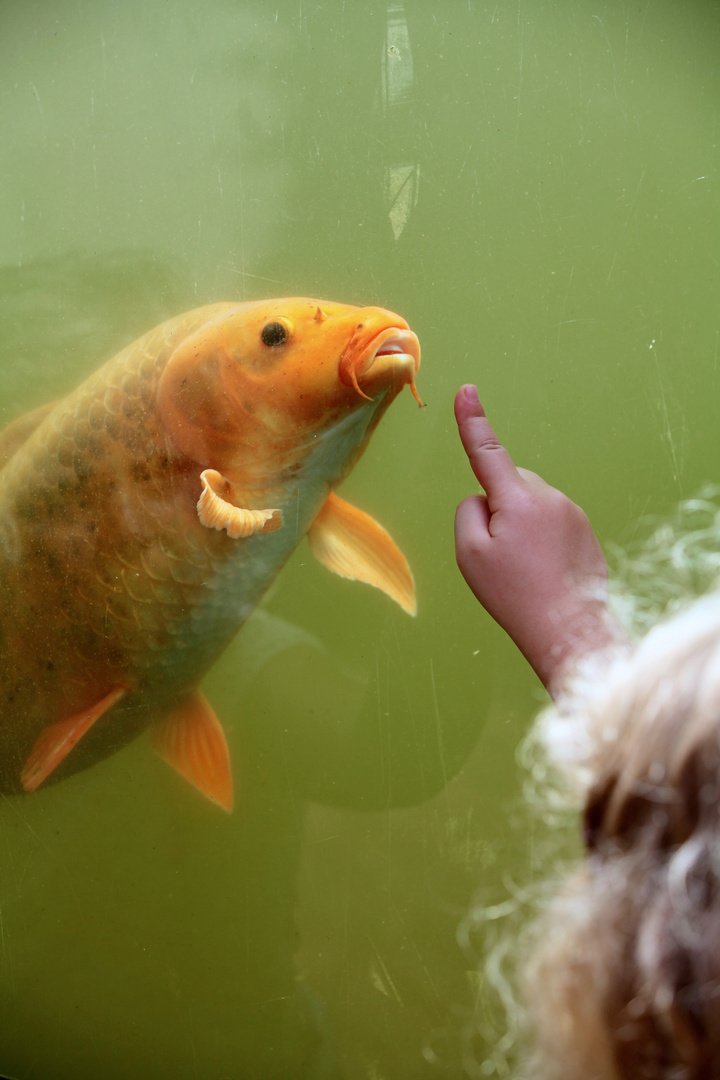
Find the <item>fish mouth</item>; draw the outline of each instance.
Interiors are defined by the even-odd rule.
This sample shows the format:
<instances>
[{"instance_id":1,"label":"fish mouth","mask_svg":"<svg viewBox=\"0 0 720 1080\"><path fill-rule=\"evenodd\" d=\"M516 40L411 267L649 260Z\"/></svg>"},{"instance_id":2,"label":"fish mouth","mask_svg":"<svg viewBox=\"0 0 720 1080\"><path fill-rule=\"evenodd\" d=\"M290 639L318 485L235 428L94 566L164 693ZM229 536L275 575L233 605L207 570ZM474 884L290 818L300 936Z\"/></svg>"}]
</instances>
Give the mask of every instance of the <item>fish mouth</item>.
<instances>
[{"instance_id":1,"label":"fish mouth","mask_svg":"<svg viewBox=\"0 0 720 1080\"><path fill-rule=\"evenodd\" d=\"M380 332L363 348L356 350L351 347L354 343L351 339L340 360L340 378L345 384L353 387L359 395L367 400L373 400L373 396L360 386L361 381L367 390L380 389L399 382L401 388L407 383L419 405L425 407L416 390L415 380L420 364L420 346L417 336L408 329L390 327Z\"/></svg>"}]
</instances>

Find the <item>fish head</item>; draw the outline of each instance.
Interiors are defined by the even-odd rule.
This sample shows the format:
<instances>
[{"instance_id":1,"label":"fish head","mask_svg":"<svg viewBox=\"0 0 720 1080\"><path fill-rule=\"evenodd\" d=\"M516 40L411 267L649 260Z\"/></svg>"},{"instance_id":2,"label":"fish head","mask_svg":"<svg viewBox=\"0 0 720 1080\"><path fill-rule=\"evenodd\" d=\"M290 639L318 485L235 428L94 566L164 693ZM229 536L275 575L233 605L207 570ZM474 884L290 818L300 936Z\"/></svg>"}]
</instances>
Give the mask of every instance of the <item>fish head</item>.
<instances>
[{"instance_id":1,"label":"fish head","mask_svg":"<svg viewBox=\"0 0 720 1080\"><path fill-rule=\"evenodd\" d=\"M353 466L385 410L407 383L419 403L414 381L420 362L420 346L404 318L380 307L358 307L304 297L225 306L175 346L160 380L159 403L164 422L176 446L199 463L219 470L231 480L262 485L267 474L278 476L301 465L333 431L345 431L342 451L336 455L338 480Z\"/></svg>"}]
</instances>

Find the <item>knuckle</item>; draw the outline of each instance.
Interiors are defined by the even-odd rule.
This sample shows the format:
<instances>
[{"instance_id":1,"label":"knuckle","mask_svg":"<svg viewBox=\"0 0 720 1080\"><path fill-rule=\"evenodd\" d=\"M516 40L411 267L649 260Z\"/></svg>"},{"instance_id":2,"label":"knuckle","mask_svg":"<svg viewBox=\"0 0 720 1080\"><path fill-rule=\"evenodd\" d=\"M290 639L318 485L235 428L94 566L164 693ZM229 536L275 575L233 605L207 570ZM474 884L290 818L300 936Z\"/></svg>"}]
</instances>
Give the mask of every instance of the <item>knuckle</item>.
<instances>
[{"instance_id":1,"label":"knuckle","mask_svg":"<svg viewBox=\"0 0 720 1080\"><path fill-rule=\"evenodd\" d=\"M505 448L491 431L482 436L476 439L474 443L474 452L478 454L496 452L498 451L505 452Z\"/></svg>"}]
</instances>

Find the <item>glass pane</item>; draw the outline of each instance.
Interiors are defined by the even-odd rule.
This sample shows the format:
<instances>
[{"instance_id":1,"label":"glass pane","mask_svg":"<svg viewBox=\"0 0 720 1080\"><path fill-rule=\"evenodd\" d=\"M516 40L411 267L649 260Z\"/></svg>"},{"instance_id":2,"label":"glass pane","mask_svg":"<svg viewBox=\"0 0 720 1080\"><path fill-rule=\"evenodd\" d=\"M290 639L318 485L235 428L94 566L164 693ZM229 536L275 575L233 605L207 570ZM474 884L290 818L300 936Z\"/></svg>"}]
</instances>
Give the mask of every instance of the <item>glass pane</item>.
<instances>
[{"instance_id":1,"label":"glass pane","mask_svg":"<svg viewBox=\"0 0 720 1080\"><path fill-rule=\"evenodd\" d=\"M5 793L0 812L0 1071L14 1077L174 1076L396 1080L493 1075L474 1008L482 958L462 950L457 931L475 893L489 904L504 898L507 877L528 875L528 844L515 815L522 796L513 753L543 695L518 654L468 593L455 567L451 532L455 503L475 489L453 425L452 398L460 383L472 380L513 457L582 503L605 545L631 539L643 514L663 513L717 474L719 221L717 175L720 21L716 7L698 0L618 3L583 0L364 4L291 2L26 0L0 9L0 171L0 417L4 425L45 402L62 399L114 354L164 320L205 304L294 296L387 308L405 318L423 346L417 385L425 410L403 389L340 493L387 527L412 566L419 602L414 620L380 591L327 573L302 539L265 599L205 678L202 689L226 731L237 795L231 815L204 799L153 752L149 729L88 769L29 794ZM2 634L40 669L50 596L64 596L56 574L51 594L29 579L20 623L3 614ZM8 721L10 689L3 689L0 767L15 759L19 736ZM135 712L125 737L154 719Z\"/></svg>"}]
</instances>

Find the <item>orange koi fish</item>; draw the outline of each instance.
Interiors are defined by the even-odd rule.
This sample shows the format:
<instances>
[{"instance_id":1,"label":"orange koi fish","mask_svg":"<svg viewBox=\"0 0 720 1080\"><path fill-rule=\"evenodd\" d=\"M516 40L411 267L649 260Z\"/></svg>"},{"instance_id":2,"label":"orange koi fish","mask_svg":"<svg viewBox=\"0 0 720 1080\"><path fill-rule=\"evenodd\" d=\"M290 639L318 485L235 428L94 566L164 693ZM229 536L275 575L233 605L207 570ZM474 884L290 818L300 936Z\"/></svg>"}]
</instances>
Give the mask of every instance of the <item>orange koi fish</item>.
<instances>
[{"instance_id":1,"label":"orange koi fish","mask_svg":"<svg viewBox=\"0 0 720 1080\"><path fill-rule=\"evenodd\" d=\"M380 524L333 493L360 457L382 415L406 383L418 400L414 380L420 363L420 344L404 319L384 309L296 298L248 303L220 303L194 310L162 324L122 351L59 403L44 406L14 422L0 436L0 792L32 792L47 779L58 780L107 757L152 723L154 746L189 782L228 811L233 805L233 786L227 746L220 723L198 687L203 676L254 608L305 534L316 557L333 572L380 587L410 614L415 614L415 584L404 556Z\"/></svg>"}]
</instances>

